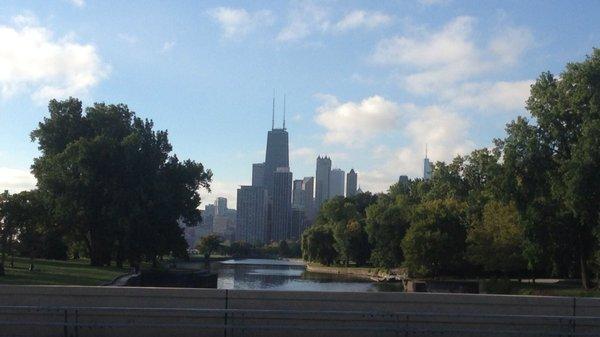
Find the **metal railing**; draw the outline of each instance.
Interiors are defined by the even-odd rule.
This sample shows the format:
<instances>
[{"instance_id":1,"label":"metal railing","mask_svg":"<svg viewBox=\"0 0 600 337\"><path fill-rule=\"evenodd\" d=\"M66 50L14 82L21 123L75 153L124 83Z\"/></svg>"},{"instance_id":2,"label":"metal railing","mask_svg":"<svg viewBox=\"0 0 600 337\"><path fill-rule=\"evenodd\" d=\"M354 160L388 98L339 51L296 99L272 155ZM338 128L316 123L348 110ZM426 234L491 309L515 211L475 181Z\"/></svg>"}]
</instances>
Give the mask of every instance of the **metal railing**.
<instances>
[{"instance_id":1,"label":"metal railing","mask_svg":"<svg viewBox=\"0 0 600 337\"><path fill-rule=\"evenodd\" d=\"M206 329L222 332L224 336L254 336L264 332L297 332L306 331L308 336L315 332L329 332L333 335L343 336L345 332L370 332L377 336L383 333L390 333L396 336L557 336L600 336L600 317L580 316L438 313L434 312L391 312L379 311L297 310L170 308L56 306L0 306L0 336L4 336L2 331L9 331L8 327L43 327L61 329L64 337L79 337L81 329L92 330L112 329L117 330L144 328L171 329L175 330L188 329Z\"/></svg>"}]
</instances>

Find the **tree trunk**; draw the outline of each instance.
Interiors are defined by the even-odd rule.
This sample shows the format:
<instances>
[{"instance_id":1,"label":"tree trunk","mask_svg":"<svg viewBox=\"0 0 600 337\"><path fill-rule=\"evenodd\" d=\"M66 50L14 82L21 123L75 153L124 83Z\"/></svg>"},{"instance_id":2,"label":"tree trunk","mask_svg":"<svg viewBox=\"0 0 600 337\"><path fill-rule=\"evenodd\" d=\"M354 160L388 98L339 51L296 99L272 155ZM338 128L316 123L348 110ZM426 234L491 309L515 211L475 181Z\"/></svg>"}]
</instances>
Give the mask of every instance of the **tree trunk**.
<instances>
[{"instance_id":1,"label":"tree trunk","mask_svg":"<svg viewBox=\"0 0 600 337\"><path fill-rule=\"evenodd\" d=\"M587 269L587 265L586 261L585 254L583 254L583 251L580 251L580 259L581 277L582 285L585 290L589 290L589 281Z\"/></svg>"},{"instance_id":2,"label":"tree trunk","mask_svg":"<svg viewBox=\"0 0 600 337\"><path fill-rule=\"evenodd\" d=\"M0 276L4 276L5 274L5 267L4 269L5 263L6 255L4 251L2 251L2 253L0 255Z\"/></svg>"}]
</instances>

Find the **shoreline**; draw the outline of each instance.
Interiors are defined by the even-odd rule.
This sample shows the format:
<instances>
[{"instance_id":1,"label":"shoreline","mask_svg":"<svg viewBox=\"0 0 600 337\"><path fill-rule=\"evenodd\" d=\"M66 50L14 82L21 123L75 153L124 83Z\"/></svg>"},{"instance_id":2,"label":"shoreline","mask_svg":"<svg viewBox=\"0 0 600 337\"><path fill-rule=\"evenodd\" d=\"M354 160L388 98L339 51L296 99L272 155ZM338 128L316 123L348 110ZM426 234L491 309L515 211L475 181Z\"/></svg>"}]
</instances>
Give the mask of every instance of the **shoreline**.
<instances>
[{"instance_id":1,"label":"shoreline","mask_svg":"<svg viewBox=\"0 0 600 337\"><path fill-rule=\"evenodd\" d=\"M332 267L316 265L310 263L306 263L306 271L314 273L328 274L341 275L345 276L358 278L370 281L375 282L373 278L377 276L377 269L373 268L365 267Z\"/></svg>"}]
</instances>

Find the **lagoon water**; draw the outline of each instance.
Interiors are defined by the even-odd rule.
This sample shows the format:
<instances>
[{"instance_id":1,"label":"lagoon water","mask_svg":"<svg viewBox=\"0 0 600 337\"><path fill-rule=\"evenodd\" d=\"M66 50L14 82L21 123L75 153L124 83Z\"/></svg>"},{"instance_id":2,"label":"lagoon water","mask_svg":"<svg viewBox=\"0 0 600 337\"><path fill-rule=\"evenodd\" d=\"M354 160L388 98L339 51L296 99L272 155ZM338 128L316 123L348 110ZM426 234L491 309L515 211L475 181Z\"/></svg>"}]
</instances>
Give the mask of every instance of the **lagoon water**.
<instances>
[{"instance_id":1,"label":"lagoon water","mask_svg":"<svg viewBox=\"0 0 600 337\"><path fill-rule=\"evenodd\" d=\"M321 274L308 272L302 262L264 259L244 259L240 260L230 260L222 262L218 272L218 289L239 289L289 291L333 291L356 292L383 291L402 291L401 284L378 283L339 275Z\"/></svg>"}]
</instances>

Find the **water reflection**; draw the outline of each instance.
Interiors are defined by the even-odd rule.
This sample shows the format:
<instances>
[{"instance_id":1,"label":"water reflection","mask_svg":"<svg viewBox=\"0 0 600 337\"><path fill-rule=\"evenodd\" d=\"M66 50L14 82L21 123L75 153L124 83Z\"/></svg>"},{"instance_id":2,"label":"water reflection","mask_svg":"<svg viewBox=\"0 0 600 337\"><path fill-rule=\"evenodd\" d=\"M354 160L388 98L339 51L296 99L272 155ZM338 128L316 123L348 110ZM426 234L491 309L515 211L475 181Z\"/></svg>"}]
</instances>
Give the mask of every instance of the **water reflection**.
<instances>
[{"instance_id":1,"label":"water reflection","mask_svg":"<svg viewBox=\"0 0 600 337\"><path fill-rule=\"evenodd\" d=\"M277 260L247 260L225 261L219 269L218 289L238 289L269 290L318 291L338 291L357 292L380 291L402 291L401 284L385 284L350 278L338 275L320 274L307 272L303 264L301 263Z\"/></svg>"}]
</instances>

